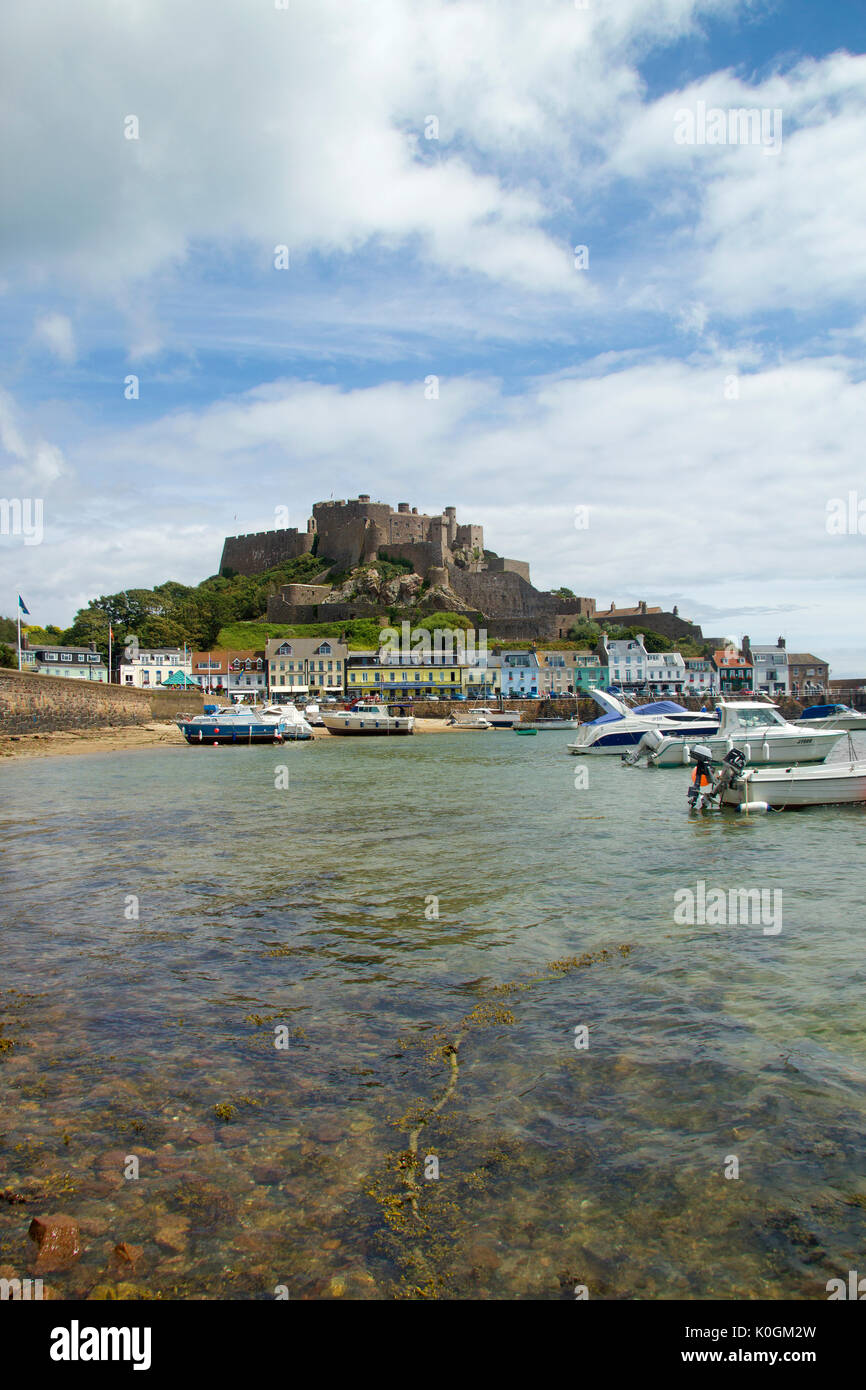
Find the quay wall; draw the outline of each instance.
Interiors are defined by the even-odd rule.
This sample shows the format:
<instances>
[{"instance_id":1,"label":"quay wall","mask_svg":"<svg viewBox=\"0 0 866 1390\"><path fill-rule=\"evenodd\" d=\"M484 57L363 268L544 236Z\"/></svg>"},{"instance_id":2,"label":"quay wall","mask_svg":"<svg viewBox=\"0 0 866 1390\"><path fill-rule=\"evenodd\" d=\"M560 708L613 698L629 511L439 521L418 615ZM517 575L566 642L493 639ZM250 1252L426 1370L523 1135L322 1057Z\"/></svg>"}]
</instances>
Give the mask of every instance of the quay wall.
<instances>
[{"instance_id":1,"label":"quay wall","mask_svg":"<svg viewBox=\"0 0 866 1390\"><path fill-rule=\"evenodd\" d=\"M170 720L182 713L202 713L203 704L202 693L188 690L137 690L129 687L0 668L0 735L79 730L106 727L145 725L155 720Z\"/></svg>"}]
</instances>

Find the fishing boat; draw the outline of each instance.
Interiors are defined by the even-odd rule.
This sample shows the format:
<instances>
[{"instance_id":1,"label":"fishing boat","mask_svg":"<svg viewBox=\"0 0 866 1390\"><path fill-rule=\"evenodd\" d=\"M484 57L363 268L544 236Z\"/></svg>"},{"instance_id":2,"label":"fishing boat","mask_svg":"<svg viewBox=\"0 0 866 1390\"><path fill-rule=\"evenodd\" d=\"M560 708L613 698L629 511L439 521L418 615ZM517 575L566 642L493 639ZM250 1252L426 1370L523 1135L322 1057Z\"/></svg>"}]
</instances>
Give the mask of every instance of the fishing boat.
<instances>
[{"instance_id":1,"label":"fishing boat","mask_svg":"<svg viewBox=\"0 0 866 1390\"><path fill-rule=\"evenodd\" d=\"M414 732L415 720L413 716L392 716L385 705L374 701L359 701L346 709L322 714L322 722L329 733L337 735L408 735Z\"/></svg>"},{"instance_id":2,"label":"fishing boat","mask_svg":"<svg viewBox=\"0 0 866 1390\"><path fill-rule=\"evenodd\" d=\"M851 732L866 732L866 713L859 712L842 704L828 704L826 705L815 705L804 710L799 718L795 721L797 725L812 728L842 729Z\"/></svg>"},{"instance_id":3,"label":"fishing boat","mask_svg":"<svg viewBox=\"0 0 866 1390\"><path fill-rule=\"evenodd\" d=\"M734 806L744 813L847 804L866 804L866 760L853 756L853 745L849 742L849 757L806 767L795 765L777 769L763 769L746 766L742 752L735 749L728 754L719 769L713 770L707 757L709 749L700 745L692 751L692 760L696 765L694 779L688 791L689 803L697 810L713 805Z\"/></svg>"},{"instance_id":4,"label":"fishing boat","mask_svg":"<svg viewBox=\"0 0 866 1390\"><path fill-rule=\"evenodd\" d=\"M718 715L714 713L689 711L674 701L662 700L630 709L620 697L602 689L591 688L589 693L604 713L599 717L578 726L575 742L567 745L569 753L576 755L593 754L622 754L623 750L636 746L648 731L657 731L663 736L699 739L718 731Z\"/></svg>"},{"instance_id":5,"label":"fishing boat","mask_svg":"<svg viewBox=\"0 0 866 1390\"><path fill-rule=\"evenodd\" d=\"M707 747L713 762L721 763L732 749L740 750L747 764L784 766L823 762L845 733L842 729L809 729L787 722L774 704L751 701L728 701L719 705L720 721L712 735L703 737L659 736L660 730L650 731L628 761L637 761L642 754L646 755L648 766L667 767L689 765L696 741Z\"/></svg>"},{"instance_id":6,"label":"fishing boat","mask_svg":"<svg viewBox=\"0 0 866 1390\"><path fill-rule=\"evenodd\" d=\"M218 708L210 713L175 721L189 744L196 745L234 744L238 745L265 744L312 738L312 729L298 712L291 706L291 713L275 713L272 708L264 710L255 707L232 706Z\"/></svg>"}]
</instances>

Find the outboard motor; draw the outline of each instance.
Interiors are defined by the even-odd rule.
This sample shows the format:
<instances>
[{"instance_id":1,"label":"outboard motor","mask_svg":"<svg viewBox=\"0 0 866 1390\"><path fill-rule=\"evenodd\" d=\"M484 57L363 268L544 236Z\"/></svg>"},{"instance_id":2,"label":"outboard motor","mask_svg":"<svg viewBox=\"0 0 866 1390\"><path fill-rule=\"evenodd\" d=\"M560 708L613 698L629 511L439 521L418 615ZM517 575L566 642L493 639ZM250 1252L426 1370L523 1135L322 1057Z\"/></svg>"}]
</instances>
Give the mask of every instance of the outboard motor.
<instances>
[{"instance_id":1,"label":"outboard motor","mask_svg":"<svg viewBox=\"0 0 866 1390\"><path fill-rule=\"evenodd\" d=\"M715 778L712 768L712 752L706 745L699 744L690 749L690 761L695 764L695 769L690 787L688 788L687 797L691 809L700 810L711 799L715 791Z\"/></svg>"},{"instance_id":2,"label":"outboard motor","mask_svg":"<svg viewBox=\"0 0 866 1390\"><path fill-rule=\"evenodd\" d=\"M663 740L664 736L658 729L650 729L644 733L639 741L630 752L621 755L621 761L630 766L636 766L642 756L646 756L648 764L650 755L655 752Z\"/></svg>"}]
</instances>

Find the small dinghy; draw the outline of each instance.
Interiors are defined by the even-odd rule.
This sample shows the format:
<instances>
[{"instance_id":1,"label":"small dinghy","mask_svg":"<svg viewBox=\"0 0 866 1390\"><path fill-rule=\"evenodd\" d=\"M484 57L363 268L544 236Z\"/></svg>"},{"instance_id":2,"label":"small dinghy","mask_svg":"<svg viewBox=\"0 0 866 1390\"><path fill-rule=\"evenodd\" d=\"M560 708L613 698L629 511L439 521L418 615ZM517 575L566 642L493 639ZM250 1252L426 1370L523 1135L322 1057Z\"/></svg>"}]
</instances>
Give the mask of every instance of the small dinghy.
<instances>
[{"instance_id":1,"label":"small dinghy","mask_svg":"<svg viewBox=\"0 0 866 1390\"><path fill-rule=\"evenodd\" d=\"M714 805L735 807L744 814L806 807L851 804L866 804L866 759L857 759L849 745L850 759L809 766L792 765L785 768L746 768L744 755L736 748L727 754L720 768L713 770L709 748L698 745L690 753L696 768L687 794L690 806L697 810Z\"/></svg>"}]
</instances>

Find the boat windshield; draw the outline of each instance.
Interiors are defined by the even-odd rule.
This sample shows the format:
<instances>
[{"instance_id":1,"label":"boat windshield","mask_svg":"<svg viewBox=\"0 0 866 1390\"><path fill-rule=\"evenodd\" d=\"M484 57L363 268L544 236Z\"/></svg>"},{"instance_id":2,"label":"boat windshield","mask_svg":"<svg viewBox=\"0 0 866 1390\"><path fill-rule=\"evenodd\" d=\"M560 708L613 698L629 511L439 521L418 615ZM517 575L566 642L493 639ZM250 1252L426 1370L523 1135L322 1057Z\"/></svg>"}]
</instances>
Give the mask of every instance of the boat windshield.
<instances>
[{"instance_id":1,"label":"boat windshield","mask_svg":"<svg viewBox=\"0 0 866 1390\"><path fill-rule=\"evenodd\" d=\"M772 725L785 727L785 721L776 709L768 708L744 709L739 709L731 711L737 724L741 727L746 729L767 727Z\"/></svg>"}]
</instances>

